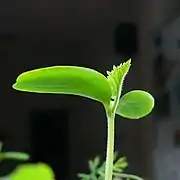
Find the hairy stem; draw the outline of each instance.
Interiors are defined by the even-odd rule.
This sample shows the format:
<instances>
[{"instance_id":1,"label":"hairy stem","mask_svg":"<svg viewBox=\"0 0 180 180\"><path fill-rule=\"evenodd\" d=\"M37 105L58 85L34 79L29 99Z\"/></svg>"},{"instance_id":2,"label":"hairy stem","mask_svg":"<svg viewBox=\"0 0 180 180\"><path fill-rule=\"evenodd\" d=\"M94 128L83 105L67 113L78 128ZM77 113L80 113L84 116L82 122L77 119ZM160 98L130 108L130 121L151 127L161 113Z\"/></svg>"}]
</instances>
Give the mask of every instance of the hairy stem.
<instances>
[{"instance_id":1,"label":"hairy stem","mask_svg":"<svg viewBox=\"0 0 180 180\"><path fill-rule=\"evenodd\" d=\"M114 142L115 136L114 138L115 130L114 128L115 124L115 120L116 110L118 106L119 100L121 95L122 87L122 81L119 85L119 87L117 91L117 95L114 101L111 102L110 109L109 111L109 107L107 112L106 110L107 116L108 131L107 146L106 161L105 176L105 180L112 180L113 172L113 165L114 147Z\"/></svg>"},{"instance_id":2,"label":"hairy stem","mask_svg":"<svg viewBox=\"0 0 180 180\"><path fill-rule=\"evenodd\" d=\"M114 127L115 115L110 115L112 116L108 116L108 131L107 146L106 160L105 175L105 180L112 180L113 168L113 163L114 147Z\"/></svg>"}]
</instances>

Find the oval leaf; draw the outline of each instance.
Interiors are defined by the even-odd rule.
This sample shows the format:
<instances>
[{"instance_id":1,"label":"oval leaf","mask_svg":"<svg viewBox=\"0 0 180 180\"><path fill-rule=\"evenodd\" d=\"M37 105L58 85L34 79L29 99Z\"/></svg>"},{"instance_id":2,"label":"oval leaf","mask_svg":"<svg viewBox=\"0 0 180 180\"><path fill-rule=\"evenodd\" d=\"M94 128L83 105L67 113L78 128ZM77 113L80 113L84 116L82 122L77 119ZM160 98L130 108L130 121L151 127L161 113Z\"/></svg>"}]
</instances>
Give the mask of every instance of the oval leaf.
<instances>
[{"instance_id":1,"label":"oval leaf","mask_svg":"<svg viewBox=\"0 0 180 180\"><path fill-rule=\"evenodd\" d=\"M9 179L14 180L54 180L55 178L55 177L54 173L52 169L49 165L42 163L38 163L34 164L25 164L17 166L17 168L10 174Z\"/></svg>"},{"instance_id":2,"label":"oval leaf","mask_svg":"<svg viewBox=\"0 0 180 180\"><path fill-rule=\"evenodd\" d=\"M109 83L106 77L102 74L94 70L87 68L80 67L74 66L54 66L50 67L42 68L34 70L33 70L23 73L20 75L18 77L15 84L13 86L14 89L22 91L30 92L43 93L66 94L78 95L102 102L104 104L108 104L110 103L111 95L111 88Z\"/></svg>"},{"instance_id":3,"label":"oval leaf","mask_svg":"<svg viewBox=\"0 0 180 180\"><path fill-rule=\"evenodd\" d=\"M0 160L8 159L23 160L24 161L29 160L30 156L29 155L25 153L15 152L3 152L5 153L0 153Z\"/></svg>"},{"instance_id":4,"label":"oval leaf","mask_svg":"<svg viewBox=\"0 0 180 180\"><path fill-rule=\"evenodd\" d=\"M126 118L133 119L138 119L143 117L149 114L152 110L154 106L154 99L151 94L150 94L147 92L139 90L134 90L130 92L121 97L121 98L118 105L116 112L119 115Z\"/></svg>"}]
</instances>

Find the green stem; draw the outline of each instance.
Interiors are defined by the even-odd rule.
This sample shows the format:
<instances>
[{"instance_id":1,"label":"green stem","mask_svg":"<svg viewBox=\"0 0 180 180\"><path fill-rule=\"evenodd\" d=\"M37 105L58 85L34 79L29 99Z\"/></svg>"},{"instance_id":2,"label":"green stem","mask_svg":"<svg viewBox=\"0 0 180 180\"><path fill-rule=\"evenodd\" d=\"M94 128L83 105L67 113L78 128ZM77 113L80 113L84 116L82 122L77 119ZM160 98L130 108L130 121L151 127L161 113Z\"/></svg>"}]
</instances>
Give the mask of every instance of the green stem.
<instances>
[{"instance_id":1,"label":"green stem","mask_svg":"<svg viewBox=\"0 0 180 180\"><path fill-rule=\"evenodd\" d=\"M107 147L106 160L105 175L105 180L112 180L113 170L113 163L114 147L114 127L115 115L110 115L112 116L108 116L108 132Z\"/></svg>"},{"instance_id":2,"label":"green stem","mask_svg":"<svg viewBox=\"0 0 180 180\"><path fill-rule=\"evenodd\" d=\"M113 165L114 147L114 139L115 130L114 128L115 124L115 120L116 110L118 106L119 100L121 95L122 87L122 81L119 86L117 95L114 101L111 102L110 109L108 108L106 108L107 120L108 131L107 146L106 159L105 176L105 180L112 180L113 172Z\"/></svg>"}]
</instances>

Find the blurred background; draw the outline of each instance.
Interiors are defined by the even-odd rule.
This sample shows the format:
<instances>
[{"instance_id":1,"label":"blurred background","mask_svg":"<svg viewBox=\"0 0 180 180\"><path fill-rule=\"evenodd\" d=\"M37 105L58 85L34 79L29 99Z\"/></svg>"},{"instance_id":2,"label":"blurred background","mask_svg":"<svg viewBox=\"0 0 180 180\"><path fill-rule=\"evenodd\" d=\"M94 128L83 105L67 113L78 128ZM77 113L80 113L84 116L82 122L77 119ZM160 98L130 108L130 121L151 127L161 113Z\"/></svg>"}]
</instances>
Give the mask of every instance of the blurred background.
<instances>
[{"instance_id":1,"label":"blurred background","mask_svg":"<svg viewBox=\"0 0 180 180\"><path fill-rule=\"evenodd\" d=\"M138 175L148 180L180 180L180 132L180 80L179 62L180 56L180 0L174 0L58 0L8 0L0 2L0 32L1 86L0 90L1 108L0 136L4 143L4 150L22 151L30 153L34 162L41 161L49 163L55 171L57 180L76 180L77 172L87 172L88 168L87 161L97 155L104 158L106 145L106 119L104 110L101 104L81 97L31 94L14 91L11 87L18 75L23 72L31 69L55 65L74 65L83 66L95 69L105 74L107 70L111 70L113 64L117 65L132 57L132 67L125 84L124 92L134 89L141 89L151 92L156 98L156 107L151 115L138 121L128 120L117 117L116 124L116 150L123 156L127 156L130 165L127 171ZM0 171L2 175L12 171L19 162L7 161L1 164Z\"/></svg>"}]
</instances>

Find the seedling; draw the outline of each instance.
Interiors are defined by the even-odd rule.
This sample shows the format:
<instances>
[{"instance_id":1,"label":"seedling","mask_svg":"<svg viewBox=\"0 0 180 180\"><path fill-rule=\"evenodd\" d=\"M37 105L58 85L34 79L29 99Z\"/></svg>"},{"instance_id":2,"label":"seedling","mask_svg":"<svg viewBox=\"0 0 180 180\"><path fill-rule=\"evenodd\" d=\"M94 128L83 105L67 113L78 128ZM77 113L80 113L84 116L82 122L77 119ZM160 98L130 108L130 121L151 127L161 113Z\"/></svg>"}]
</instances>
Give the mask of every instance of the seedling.
<instances>
[{"instance_id":1,"label":"seedling","mask_svg":"<svg viewBox=\"0 0 180 180\"><path fill-rule=\"evenodd\" d=\"M76 95L81 96L95 100L101 103L104 107L107 119L108 134L107 141L107 145L106 160L104 165L105 169L105 174L99 177L99 179L103 177L103 180L112 180L113 175L114 143L114 135L115 129L114 125L115 121L115 116L119 115L125 118L132 119L138 119L143 117L149 114L152 110L154 106L154 98L147 92L140 90L134 90L122 95L122 88L124 80L130 68L131 64L131 60L117 66L113 66L113 70L107 73L107 77L100 73L92 69L82 67L72 66L55 66L37 69L22 73L17 78L16 82L13 86L14 89L21 91L37 93L48 93L59 94ZM129 179L134 177L121 174L119 171L118 174L121 178L125 178ZM84 180L88 178L80 176Z\"/></svg>"},{"instance_id":2,"label":"seedling","mask_svg":"<svg viewBox=\"0 0 180 180\"><path fill-rule=\"evenodd\" d=\"M89 164L90 173L89 174L79 173L78 176L80 179L85 180L104 180L105 176L105 162L103 163L100 162L100 158L101 157L97 156L92 160L90 160L88 164ZM127 180L143 180L143 179L135 175L129 174L125 174L124 172L128 165L128 163L126 157L122 157L118 158L116 151L113 158L114 165L113 163L113 173L114 177L118 178L118 180L121 180L125 178Z\"/></svg>"}]
</instances>

